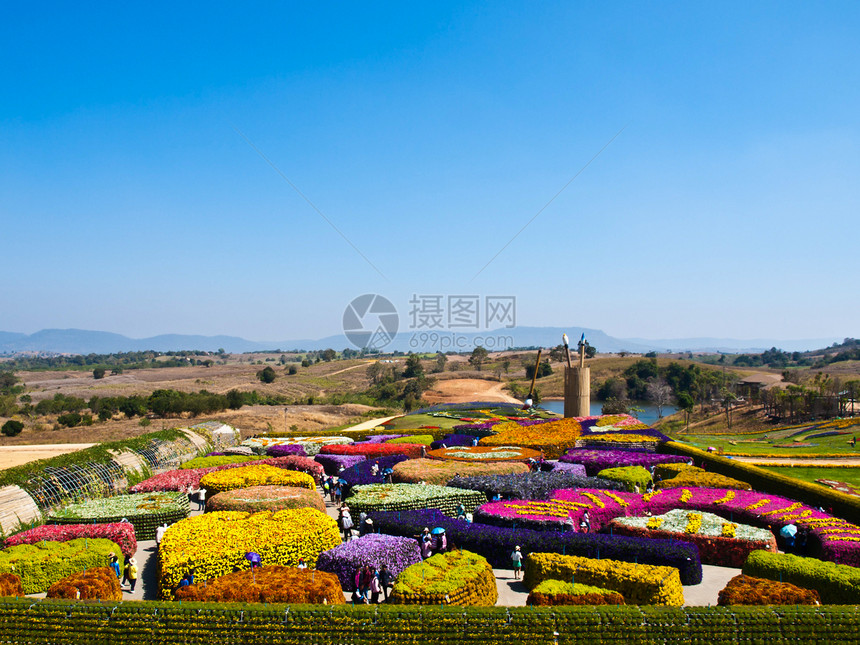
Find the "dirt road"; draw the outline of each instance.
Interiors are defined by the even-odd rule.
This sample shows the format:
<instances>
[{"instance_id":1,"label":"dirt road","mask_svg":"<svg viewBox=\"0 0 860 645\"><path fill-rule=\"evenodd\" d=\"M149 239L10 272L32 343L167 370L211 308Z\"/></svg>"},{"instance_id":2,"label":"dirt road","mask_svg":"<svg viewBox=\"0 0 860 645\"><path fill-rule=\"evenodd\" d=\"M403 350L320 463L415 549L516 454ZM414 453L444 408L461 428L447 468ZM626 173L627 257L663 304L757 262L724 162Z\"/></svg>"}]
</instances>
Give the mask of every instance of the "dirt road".
<instances>
[{"instance_id":1,"label":"dirt road","mask_svg":"<svg viewBox=\"0 0 860 645\"><path fill-rule=\"evenodd\" d=\"M479 379L452 379L450 380L438 381L434 387L423 394L423 398L432 404L453 402L460 403L476 401L492 401L518 403L519 401L503 390L504 383Z\"/></svg>"}]
</instances>

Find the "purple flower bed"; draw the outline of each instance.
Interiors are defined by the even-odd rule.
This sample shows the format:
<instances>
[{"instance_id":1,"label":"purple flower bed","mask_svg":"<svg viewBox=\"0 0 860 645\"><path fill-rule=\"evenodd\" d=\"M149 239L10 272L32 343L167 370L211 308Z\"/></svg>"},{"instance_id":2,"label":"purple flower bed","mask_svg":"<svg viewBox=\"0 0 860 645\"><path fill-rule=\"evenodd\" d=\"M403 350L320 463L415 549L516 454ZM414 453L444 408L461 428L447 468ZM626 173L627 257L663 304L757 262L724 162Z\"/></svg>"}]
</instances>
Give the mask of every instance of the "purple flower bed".
<instances>
[{"instance_id":1,"label":"purple flower bed","mask_svg":"<svg viewBox=\"0 0 860 645\"><path fill-rule=\"evenodd\" d=\"M535 472L519 474L474 476L470 477L456 477L449 481L448 486L484 492L490 500L496 493L507 499L538 500L546 499L559 489L582 488L615 490L620 491L625 489L622 483L599 478L591 478L576 474L559 471Z\"/></svg>"},{"instance_id":2,"label":"purple flower bed","mask_svg":"<svg viewBox=\"0 0 860 645\"><path fill-rule=\"evenodd\" d=\"M587 474L593 476L603 469L616 467L639 466L646 468L660 464L671 463L685 463L689 461L689 457L633 451L610 449L605 450L595 449L576 448L570 450L559 458L559 463L580 464L584 465Z\"/></svg>"},{"instance_id":3,"label":"purple flower bed","mask_svg":"<svg viewBox=\"0 0 860 645\"><path fill-rule=\"evenodd\" d=\"M418 540L411 537L396 537L392 535L371 533L324 552L318 557L316 569L336 574L344 591L355 591L355 574L359 568L368 565L377 569L385 563L391 575L392 582L405 568L422 561Z\"/></svg>"},{"instance_id":4,"label":"purple flower bed","mask_svg":"<svg viewBox=\"0 0 860 645\"><path fill-rule=\"evenodd\" d=\"M486 558L495 568L509 568L511 564L510 553L519 544L524 555L534 552L546 552L597 558L604 558L660 566L671 566L679 569L683 585L698 585L702 579L702 570L698 548L693 544L681 541L627 537L591 533L585 534L579 533L506 528L468 522L448 517L435 510L372 512L371 516L377 529L384 533L409 537L420 534L424 527L442 527L446 529L449 545L477 553Z\"/></svg>"},{"instance_id":5,"label":"purple flower bed","mask_svg":"<svg viewBox=\"0 0 860 645\"><path fill-rule=\"evenodd\" d=\"M482 438L494 434L492 427L498 424L498 421L490 421L482 423L464 424L455 425L453 429L455 433L469 435L473 437Z\"/></svg>"},{"instance_id":6,"label":"purple flower bed","mask_svg":"<svg viewBox=\"0 0 860 645\"><path fill-rule=\"evenodd\" d=\"M267 447L266 454L272 457L295 456L299 456L306 457L307 455L303 446L298 444L278 444Z\"/></svg>"},{"instance_id":7,"label":"purple flower bed","mask_svg":"<svg viewBox=\"0 0 860 645\"><path fill-rule=\"evenodd\" d=\"M477 437L473 435L463 434L448 434L440 440L431 442L430 449L441 449L443 444L447 447L461 447L472 446L474 441Z\"/></svg>"},{"instance_id":8,"label":"purple flower bed","mask_svg":"<svg viewBox=\"0 0 860 645\"><path fill-rule=\"evenodd\" d=\"M368 459L359 462L340 473L339 478L345 481L348 488L354 486L383 483L382 471L387 468L393 468L394 465L409 458L404 455L392 455L373 459ZM374 476L371 471L375 463L378 467L378 473Z\"/></svg>"},{"instance_id":9,"label":"purple flower bed","mask_svg":"<svg viewBox=\"0 0 860 645\"><path fill-rule=\"evenodd\" d=\"M225 456L228 454L224 452L210 452L205 455L206 457L219 456Z\"/></svg>"},{"instance_id":10,"label":"purple flower bed","mask_svg":"<svg viewBox=\"0 0 860 645\"><path fill-rule=\"evenodd\" d=\"M586 477L586 469L584 465L580 464L560 462L546 462L552 465L550 472L562 472L584 477ZM589 485L589 487L599 488L603 486L597 486Z\"/></svg>"},{"instance_id":11,"label":"purple flower bed","mask_svg":"<svg viewBox=\"0 0 860 645\"><path fill-rule=\"evenodd\" d=\"M355 443L384 443L389 440L409 436L404 434L382 434L376 435L368 436L364 441Z\"/></svg>"},{"instance_id":12,"label":"purple flower bed","mask_svg":"<svg viewBox=\"0 0 860 645\"><path fill-rule=\"evenodd\" d=\"M344 455L322 454L317 454L313 459L323 466L324 470L327 475L335 475L339 473L341 465L345 469L349 468L360 462L365 461L366 457L359 455Z\"/></svg>"}]
</instances>

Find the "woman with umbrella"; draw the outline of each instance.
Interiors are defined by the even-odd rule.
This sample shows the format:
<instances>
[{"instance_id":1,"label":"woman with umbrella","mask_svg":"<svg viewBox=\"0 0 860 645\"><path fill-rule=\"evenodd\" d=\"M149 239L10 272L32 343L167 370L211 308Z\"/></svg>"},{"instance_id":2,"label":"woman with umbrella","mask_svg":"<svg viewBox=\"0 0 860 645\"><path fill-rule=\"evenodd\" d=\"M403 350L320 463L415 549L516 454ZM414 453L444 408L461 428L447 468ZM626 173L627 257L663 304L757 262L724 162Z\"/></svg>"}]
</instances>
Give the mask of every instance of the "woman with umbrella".
<instances>
[{"instance_id":1,"label":"woman with umbrella","mask_svg":"<svg viewBox=\"0 0 860 645\"><path fill-rule=\"evenodd\" d=\"M793 524L788 524L780 529L780 535L785 541L785 548L786 552L794 550L795 541L795 537L797 533L797 527Z\"/></svg>"},{"instance_id":2,"label":"woman with umbrella","mask_svg":"<svg viewBox=\"0 0 860 645\"><path fill-rule=\"evenodd\" d=\"M251 564L251 568L253 569L261 565L261 557L258 553L254 552L248 552L245 557Z\"/></svg>"},{"instance_id":3,"label":"woman with umbrella","mask_svg":"<svg viewBox=\"0 0 860 645\"><path fill-rule=\"evenodd\" d=\"M446 551L447 547L447 541L446 530L442 527L435 527L431 532L433 545L432 550L433 553L442 553Z\"/></svg>"}]
</instances>

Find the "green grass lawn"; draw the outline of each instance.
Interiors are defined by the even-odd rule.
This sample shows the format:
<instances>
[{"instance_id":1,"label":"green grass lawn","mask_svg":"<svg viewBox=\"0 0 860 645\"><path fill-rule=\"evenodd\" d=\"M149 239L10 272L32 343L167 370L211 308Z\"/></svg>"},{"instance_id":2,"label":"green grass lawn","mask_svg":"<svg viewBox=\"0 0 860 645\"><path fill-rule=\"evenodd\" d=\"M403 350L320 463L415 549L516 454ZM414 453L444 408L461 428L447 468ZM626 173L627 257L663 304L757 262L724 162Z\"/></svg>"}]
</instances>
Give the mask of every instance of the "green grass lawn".
<instances>
[{"instance_id":1,"label":"green grass lawn","mask_svg":"<svg viewBox=\"0 0 860 645\"><path fill-rule=\"evenodd\" d=\"M810 483L816 483L816 479L826 479L844 482L860 491L860 468L818 467L794 466L784 466L774 467L769 466L760 468L776 473L801 480Z\"/></svg>"}]
</instances>

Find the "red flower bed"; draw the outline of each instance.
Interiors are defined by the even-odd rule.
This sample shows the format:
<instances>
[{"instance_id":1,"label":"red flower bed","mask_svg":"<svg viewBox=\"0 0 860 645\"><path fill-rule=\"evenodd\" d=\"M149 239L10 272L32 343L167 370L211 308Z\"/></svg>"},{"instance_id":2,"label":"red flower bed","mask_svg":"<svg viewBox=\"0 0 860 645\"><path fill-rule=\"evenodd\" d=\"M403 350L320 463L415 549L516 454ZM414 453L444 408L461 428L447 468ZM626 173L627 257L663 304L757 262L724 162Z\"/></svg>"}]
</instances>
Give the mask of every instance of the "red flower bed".
<instances>
[{"instance_id":1,"label":"red flower bed","mask_svg":"<svg viewBox=\"0 0 860 645\"><path fill-rule=\"evenodd\" d=\"M123 555L133 557L137 549L136 537L133 525L127 521L119 523L93 524L43 525L12 536L6 540L5 545L9 547L24 544L32 544L44 541L64 542L80 538L103 538L111 540L120 546Z\"/></svg>"},{"instance_id":2,"label":"red flower bed","mask_svg":"<svg viewBox=\"0 0 860 645\"><path fill-rule=\"evenodd\" d=\"M363 443L361 444L335 445L322 446L320 454L346 455L359 455L371 459L388 456L397 455L405 455L410 458L421 458L427 446L406 443L400 444L379 444Z\"/></svg>"},{"instance_id":3,"label":"red flower bed","mask_svg":"<svg viewBox=\"0 0 860 645\"><path fill-rule=\"evenodd\" d=\"M777 553L777 547L775 539L772 535L768 543L756 542L734 538L707 536L692 534L682 534L651 529L627 526L616 522L611 522L612 534L643 538L675 540L693 543L698 547L702 564L737 568L741 568L751 552L755 550L766 550L773 553Z\"/></svg>"}]
</instances>

